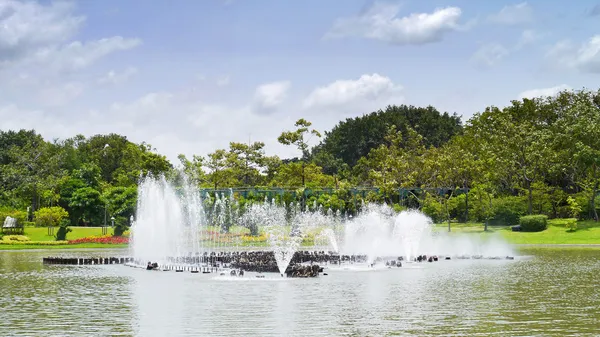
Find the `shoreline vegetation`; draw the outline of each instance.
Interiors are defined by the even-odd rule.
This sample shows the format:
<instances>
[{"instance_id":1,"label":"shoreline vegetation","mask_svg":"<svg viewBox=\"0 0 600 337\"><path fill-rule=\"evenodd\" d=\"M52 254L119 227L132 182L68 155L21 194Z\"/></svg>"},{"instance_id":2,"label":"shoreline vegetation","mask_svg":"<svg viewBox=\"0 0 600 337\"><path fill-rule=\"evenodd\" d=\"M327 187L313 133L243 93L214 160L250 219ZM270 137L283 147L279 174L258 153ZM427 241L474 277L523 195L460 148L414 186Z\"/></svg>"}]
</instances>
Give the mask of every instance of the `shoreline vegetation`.
<instances>
[{"instance_id":1,"label":"shoreline vegetation","mask_svg":"<svg viewBox=\"0 0 600 337\"><path fill-rule=\"evenodd\" d=\"M450 223L451 231L448 233L448 223L438 223L433 226L433 232L451 235L463 235L476 237L483 240L499 237L508 243L522 247L530 246L535 247L600 247L600 224L593 221L577 221L577 231L570 231L567 227L568 219L550 219L546 230L538 232L513 232L510 226L488 226L487 232L483 223ZM114 237L110 229L108 235L102 236L102 227L71 227L72 231L68 235L68 241L56 241L54 236L48 236L47 228L33 227L26 227L23 235L5 235L0 241L0 251L7 250L13 250L46 249L51 250L72 249L127 248L128 232L125 237ZM264 247L268 246L265 234L251 237L244 227L234 228L228 233L208 232L208 235L213 235L226 244L236 245L234 240L238 240L237 245L244 247ZM308 233L302 246L314 245L314 234ZM207 227L209 231L214 229Z\"/></svg>"},{"instance_id":2,"label":"shoreline vegetation","mask_svg":"<svg viewBox=\"0 0 600 337\"><path fill-rule=\"evenodd\" d=\"M222 144L211 153L180 154L174 163L147 143L134 143L119 134L78 135L65 139L46 140L34 130L0 130L0 221L9 230L25 229L25 235L2 238L0 249L36 246L72 248L94 245L125 245L129 240L123 235L135 221L139 184L149 178L165 180L177 193L196 188L211 228L203 245L213 243L246 246L266 245L266 238L230 230L248 230L244 221L222 219L222 208L215 208L218 200L240 215L254 204L267 201L282 205L295 205L307 210L354 216L367 204L386 204L395 211L418 209L438 224L435 231L442 232L451 222L452 232L491 238L495 234L512 244L600 244L600 134L600 113L600 90L564 90L552 96L510 101L505 107L490 106L464 121L457 113L440 112L434 107L395 105L341 121L329 131L319 131L306 119L300 118L277 138L278 143L295 149L296 157L283 158L267 153L264 142ZM113 226L114 236L102 235L99 227L92 233L91 226ZM44 234L48 227L56 228L56 238ZM311 238L308 234L303 243L310 246ZM520 232L511 232L511 226L519 226Z\"/></svg>"}]
</instances>

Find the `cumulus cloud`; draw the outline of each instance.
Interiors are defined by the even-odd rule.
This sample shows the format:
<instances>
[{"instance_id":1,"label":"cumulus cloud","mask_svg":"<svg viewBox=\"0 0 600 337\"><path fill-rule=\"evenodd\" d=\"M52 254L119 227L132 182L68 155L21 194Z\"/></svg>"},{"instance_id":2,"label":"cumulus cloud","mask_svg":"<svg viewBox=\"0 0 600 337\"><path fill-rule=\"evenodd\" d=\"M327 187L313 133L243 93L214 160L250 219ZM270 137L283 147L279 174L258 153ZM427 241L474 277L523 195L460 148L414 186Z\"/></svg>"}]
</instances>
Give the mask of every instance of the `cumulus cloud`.
<instances>
[{"instance_id":1,"label":"cumulus cloud","mask_svg":"<svg viewBox=\"0 0 600 337\"><path fill-rule=\"evenodd\" d=\"M519 99L527 98L532 99L530 98L543 97L550 97L555 95L562 91L567 90L571 90L572 88L566 84L562 84L557 86L546 88L533 89L524 91L519 94Z\"/></svg>"},{"instance_id":2,"label":"cumulus cloud","mask_svg":"<svg viewBox=\"0 0 600 337\"><path fill-rule=\"evenodd\" d=\"M34 1L23 1L5 0L0 3L0 65L5 72L16 68L39 67L34 71L39 74L51 71L72 71L82 69L89 66L103 57L114 52L134 48L141 44L140 39L117 36L87 41L73 41L72 39L78 32L86 18L75 14L74 3L59 1L45 5Z\"/></svg>"},{"instance_id":3,"label":"cumulus cloud","mask_svg":"<svg viewBox=\"0 0 600 337\"><path fill-rule=\"evenodd\" d=\"M533 21L533 9L527 2L523 2L518 4L506 6L502 8L499 12L489 16L488 19L492 23L508 25L515 25L527 23Z\"/></svg>"},{"instance_id":4,"label":"cumulus cloud","mask_svg":"<svg viewBox=\"0 0 600 337\"><path fill-rule=\"evenodd\" d=\"M474 54L470 60L479 66L490 67L495 65L510 54L509 50L502 45L498 43L489 43L481 46Z\"/></svg>"},{"instance_id":5,"label":"cumulus cloud","mask_svg":"<svg viewBox=\"0 0 600 337\"><path fill-rule=\"evenodd\" d=\"M278 81L275 82L264 84L256 88L254 98L254 110L258 113L270 113L277 109L286 99L291 85L291 81Z\"/></svg>"},{"instance_id":6,"label":"cumulus cloud","mask_svg":"<svg viewBox=\"0 0 600 337\"><path fill-rule=\"evenodd\" d=\"M575 69L587 73L600 73L600 35L595 35L578 47L570 41L559 41L550 49L546 56L551 62L560 67Z\"/></svg>"},{"instance_id":7,"label":"cumulus cloud","mask_svg":"<svg viewBox=\"0 0 600 337\"><path fill-rule=\"evenodd\" d=\"M74 35L84 21L84 17L73 14L74 6L66 2L53 2L47 5L43 5L37 2L5 0L0 3L0 64L12 62L35 53L39 48L56 44L66 41Z\"/></svg>"},{"instance_id":8,"label":"cumulus cloud","mask_svg":"<svg viewBox=\"0 0 600 337\"><path fill-rule=\"evenodd\" d=\"M446 34L463 28L459 23L462 12L459 7L448 7L435 9L432 13L415 13L402 17L397 17L400 11L400 6L392 4L376 3L364 13L358 16L338 19L325 37L330 38L357 37L378 40L397 45L419 45L441 41Z\"/></svg>"},{"instance_id":9,"label":"cumulus cloud","mask_svg":"<svg viewBox=\"0 0 600 337\"><path fill-rule=\"evenodd\" d=\"M57 71L73 71L85 68L96 62L101 58L115 52L135 48L141 44L141 40L135 38L131 39L118 36L86 42L75 41L63 46L55 46L41 49L36 52L33 58L33 61L41 64L45 64Z\"/></svg>"},{"instance_id":10,"label":"cumulus cloud","mask_svg":"<svg viewBox=\"0 0 600 337\"><path fill-rule=\"evenodd\" d=\"M352 104L368 102L380 102L391 98L401 100L400 92L402 89L401 85L394 84L390 78L375 73L373 74L365 74L354 80L337 80L327 85L316 88L304 99L303 106L306 108L327 108L345 106Z\"/></svg>"}]
</instances>

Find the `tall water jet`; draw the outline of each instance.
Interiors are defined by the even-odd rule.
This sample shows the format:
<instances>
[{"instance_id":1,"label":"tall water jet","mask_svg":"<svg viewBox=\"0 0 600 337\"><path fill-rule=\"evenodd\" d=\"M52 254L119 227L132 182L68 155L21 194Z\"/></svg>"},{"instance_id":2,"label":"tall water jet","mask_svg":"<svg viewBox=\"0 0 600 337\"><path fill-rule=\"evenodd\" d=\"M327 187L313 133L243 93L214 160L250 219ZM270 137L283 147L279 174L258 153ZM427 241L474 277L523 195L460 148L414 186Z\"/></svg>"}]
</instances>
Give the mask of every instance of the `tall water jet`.
<instances>
[{"instance_id":1,"label":"tall water jet","mask_svg":"<svg viewBox=\"0 0 600 337\"><path fill-rule=\"evenodd\" d=\"M420 248L424 241L431 237L432 231L432 220L424 214L416 210L410 210L408 211L403 211L396 216L394 226L393 237L399 237L404 254L403 256L410 260L421 253Z\"/></svg>"},{"instance_id":2,"label":"tall water jet","mask_svg":"<svg viewBox=\"0 0 600 337\"><path fill-rule=\"evenodd\" d=\"M169 257L178 256L182 253L184 224L183 208L179 198L174 190L164 177L158 178L147 177L138 185L138 200L136 218L131 230L132 234L131 251L134 258L139 260L158 261L164 261Z\"/></svg>"}]
</instances>

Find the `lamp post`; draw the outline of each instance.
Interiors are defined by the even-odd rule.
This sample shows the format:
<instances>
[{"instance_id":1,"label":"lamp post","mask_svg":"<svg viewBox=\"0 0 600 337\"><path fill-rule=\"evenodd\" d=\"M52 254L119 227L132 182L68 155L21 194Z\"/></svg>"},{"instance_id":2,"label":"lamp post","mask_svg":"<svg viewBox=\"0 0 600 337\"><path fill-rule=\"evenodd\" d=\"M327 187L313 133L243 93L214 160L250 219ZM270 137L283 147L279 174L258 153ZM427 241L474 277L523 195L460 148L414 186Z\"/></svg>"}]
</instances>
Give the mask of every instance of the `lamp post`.
<instances>
[{"instance_id":1,"label":"lamp post","mask_svg":"<svg viewBox=\"0 0 600 337\"><path fill-rule=\"evenodd\" d=\"M115 218L113 217L111 217L111 227L115 228L114 227L114 224Z\"/></svg>"}]
</instances>

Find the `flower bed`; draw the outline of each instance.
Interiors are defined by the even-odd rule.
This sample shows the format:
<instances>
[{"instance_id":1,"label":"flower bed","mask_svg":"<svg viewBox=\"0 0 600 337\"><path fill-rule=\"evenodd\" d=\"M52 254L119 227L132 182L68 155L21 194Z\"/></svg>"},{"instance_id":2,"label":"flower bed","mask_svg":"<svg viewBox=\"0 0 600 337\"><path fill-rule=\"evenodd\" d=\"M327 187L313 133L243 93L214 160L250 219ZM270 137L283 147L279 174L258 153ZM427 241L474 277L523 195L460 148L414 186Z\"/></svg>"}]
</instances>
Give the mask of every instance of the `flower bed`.
<instances>
[{"instance_id":1,"label":"flower bed","mask_svg":"<svg viewBox=\"0 0 600 337\"><path fill-rule=\"evenodd\" d=\"M129 237L121 237L109 235L105 235L103 236L91 236L68 241L69 244L96 243L103 244L129 244Z\"/></svg>"},{"instance_id":2,"label":"flower bed","mask_svg":"<svg viewBox=\"0 0 600 337\"><path fill-rule=\"evenodd\" d=\"M30 245L47 246L64 245L68 243L68 241L8 241L0 240L0 245Z\"/></svg>"}]
</instances>

